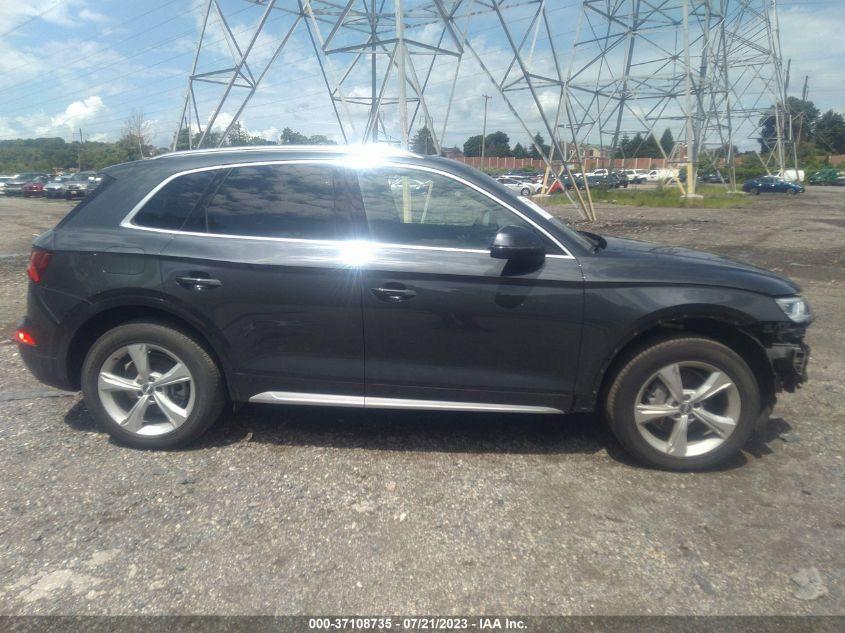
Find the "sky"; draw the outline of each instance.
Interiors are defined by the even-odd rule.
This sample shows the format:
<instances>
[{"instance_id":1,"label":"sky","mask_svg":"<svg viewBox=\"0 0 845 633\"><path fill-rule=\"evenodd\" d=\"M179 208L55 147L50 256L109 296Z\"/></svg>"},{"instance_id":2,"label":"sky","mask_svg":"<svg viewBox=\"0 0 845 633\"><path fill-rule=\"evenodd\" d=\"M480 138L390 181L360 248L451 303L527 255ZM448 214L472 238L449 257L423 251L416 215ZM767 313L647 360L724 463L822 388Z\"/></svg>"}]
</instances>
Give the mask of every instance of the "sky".
<instances>
[{"instance_id":1,"label":"sky","mask_svg":"<svg viewBox=\"0 0 845 633\"><path fill-rule=\"evenodd\" d=\"M80 129L85 140L116 140L132 110L142 111L154 144L168 146L177 125L207 0L146 0L131 2L116 0L0 0L0 139L42 137L79 138ZM276 141L280 130L288 126L306 134L324 134L338 141L343 140L306 33L300 26L271 68L240 120L251 133ZM845 111L845 0L780 0L780 21L783 58L792 60L790 94L799 95L804 76L809 76L809 96L821 110ZM528 134L516 121L474 60L463 62L443 145L461 145L468 136L480 133L484 96L489 93L488 131L502 129L515 141L527 143ZM561 62L568 62L579 19L579 3L575 0L546 0L553 29L552 40L538 38L535 64L551 64L550 44L554 44ZM491 69L506 62L503 51L507 44L489 17L474 19L469 38ZM221 0L241 47L263 10L243 0ZM436 130L441 127L452 79L446 66L436 66L431 79L431 108ZM277 11L268 23L265 35L256 42L254 72L266 62L291 20ZM212 20L199 70L225 66L229 52L218 23ZM349 136L360 135L363 109L351 102L366 86L364 76L352 75L345 94L350 102L339 106L359 123ZM532 131L540 128L540 121L525 92L513 97ZM220 86L206 85L198 94L202 116L207 117ZM224 107L217 121L225 126L237 109L233 99ZM414 37L432 44L437 31L422 27ZM517 32L528 16L517 12L509 15ZM554 110L554 94L540 95L548 110ZM343 66L341 61L328 72L339 74ZM386 113L388 126L395 115Z\"/></svg>"}]
</instances>

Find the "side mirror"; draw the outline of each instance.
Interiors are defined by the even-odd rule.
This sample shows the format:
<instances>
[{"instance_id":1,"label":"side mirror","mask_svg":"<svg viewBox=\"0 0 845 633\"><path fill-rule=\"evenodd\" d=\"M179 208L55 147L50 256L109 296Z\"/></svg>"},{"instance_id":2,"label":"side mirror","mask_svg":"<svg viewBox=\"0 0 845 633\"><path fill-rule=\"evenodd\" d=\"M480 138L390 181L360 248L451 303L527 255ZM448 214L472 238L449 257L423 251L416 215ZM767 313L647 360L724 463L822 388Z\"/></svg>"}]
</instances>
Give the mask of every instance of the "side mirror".
<instances>
[{"instance_id":1,"label":"side mirror","mask_svg":"<svg viewBox=\"0 0 845 633\"><path fill-rule=\"evenodd\" d=\"M542 262L545 257L545 248L538 236L533 232L523 227L511 225L504 227L496 234L490 247L491 257L499 259Z\"/></svg>"}]
</instances>

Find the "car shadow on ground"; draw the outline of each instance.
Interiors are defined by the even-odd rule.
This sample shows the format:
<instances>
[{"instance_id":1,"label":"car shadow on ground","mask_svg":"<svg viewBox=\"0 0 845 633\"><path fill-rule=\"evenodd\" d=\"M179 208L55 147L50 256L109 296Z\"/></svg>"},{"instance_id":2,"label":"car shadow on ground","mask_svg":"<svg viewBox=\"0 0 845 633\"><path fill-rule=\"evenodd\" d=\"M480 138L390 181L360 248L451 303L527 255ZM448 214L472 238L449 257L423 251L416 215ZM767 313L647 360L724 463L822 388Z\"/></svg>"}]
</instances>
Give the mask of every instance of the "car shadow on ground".
<instances>
[{"instance_id":1,"label":"car shadow on ground","mask_svg":"<svg viewBox=\"0 0 845 633\"><path fill-rule=\"evenodd\" d=\"M265 405L245 405L234 411L228 410L201 439L180 451L220 448L244 442L255 442L284 447L304 446L411 452L445 452L472 454L516 454L535 455L594 454L604 450L614 460L625 465L642 468L617 441L600 416L588 414L558 415L532 415L477 413L365 410L321 407L284 407ZM749 461L748 456L758 459L774 453L769 444L781 439L793 427L781 418L771 418L767 426L747 444L745 451L713 470L722 471L742 467ZM96 424L80 399L66 414L65 421L70 427L80 431L96 432Z\"/></svg>"}]
</instances>

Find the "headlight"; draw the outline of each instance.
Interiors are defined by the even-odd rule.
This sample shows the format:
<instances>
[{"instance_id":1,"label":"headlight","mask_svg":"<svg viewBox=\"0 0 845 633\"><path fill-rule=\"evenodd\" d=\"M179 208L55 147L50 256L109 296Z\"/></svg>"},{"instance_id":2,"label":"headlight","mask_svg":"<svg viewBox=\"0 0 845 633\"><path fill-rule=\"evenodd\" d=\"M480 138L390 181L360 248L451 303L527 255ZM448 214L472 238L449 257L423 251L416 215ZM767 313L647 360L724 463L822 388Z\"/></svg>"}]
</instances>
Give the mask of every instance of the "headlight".
<instances>
[{"instance_id":1,"label":"headlight","mask_svg":"<svg viewBox=\"0 0 845 633\"><path fill-rule=\"evenodd\" d=\"M800 323L808 321L812 318L812 313L809 305L803 297L795 296L796 297L777 298L776 302L792 322Z\"/></svg>"}]
</instances>

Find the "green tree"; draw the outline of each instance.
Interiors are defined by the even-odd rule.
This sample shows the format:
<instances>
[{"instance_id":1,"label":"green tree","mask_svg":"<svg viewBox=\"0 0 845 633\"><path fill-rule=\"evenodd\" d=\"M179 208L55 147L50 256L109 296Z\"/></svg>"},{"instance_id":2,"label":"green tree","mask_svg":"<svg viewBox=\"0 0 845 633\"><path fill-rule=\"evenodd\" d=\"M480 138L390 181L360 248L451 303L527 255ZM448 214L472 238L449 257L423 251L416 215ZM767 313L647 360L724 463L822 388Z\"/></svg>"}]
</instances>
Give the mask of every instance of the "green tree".
<instances>
[{"instance_id":1,"label":"green tree","mask_svg":"<svg viewBox=\"0 0 845 633\"><path fill-rule=\"evenodd\" d=\"M797 138L799 127L801 131L802 140L808 141L814 139L815 127L820 112L811 101L805 101L795 97L787 97L787 108L788 114L782 110L780 114L782 121L784 135L787 129L786 117L790 117L793 130L793 137ZM769 110L760 120L760 134L759 141L762 152L767 153L774 149L774 141L777 136L777 120L775 107L773 105Z\"/></svg>"},{"instance_id":2,"label":"green tree","mask_svg":"<svg viewBox=\"0 0 845 633\"><path fill-rule=\"evenodd\" d=\"M671 154L674 148L675 144L674 138L671 129L666 128L661 137L660 141L660 145L667 156Z\"/></svg>"},{"instance_id":3,"label":"green tree","mask_svg":"<svg viewBox=\"0 0 845 633\"><path fill-rule=\"evenodd\" d=\"M436 149L433 136L427 126L424 126L418 130L411 143L411 149L418 154L431 155L436 153Z\"/></svg>"},{"instance_id":4,"label":"green tree","mask_svg":"<svg viewBox=\"0 0 845 633\"><path fill-rule=\"evenodd\" d=\"M546 144L541 134L539 132L533 137L530 152L530 157L534 159L541 159L543 155L548 156L550 151L550 146Z\"/></svg>"},{"instance_id":5,"label":"green tree","mask_svg":"<svg viewBox=\"0 0 845 633\"><path fill-rule=\"evenodd\" d=\"M823 153L830 153L841 154L845 153L845 116L832 110L827 110L816 122L813 136L818 147Z\"/></svg>"},{"instance_id":6,"label":"green tree","mask_svg":"<svg viewBox=\"0 0 845 633\"><path fill-rule=\"evenodd\" d=\"M286 126L282 131L280 137L280 145L299 145L308 144L308 137Z\"/></svg>"},{"instance_id":7,"label":"green tree","mask_svg":"<svg viewBox=\"0 0 845 633\"><path fill-rule=\"evenodd\" d=\"M493 157L503 157L512 155L509 143L509 138L507 134L501 131L496 131L486 136L485 143L485 155Z\"/></svg>"},{"instance_id":8,"label":"green tree","mask_svg":"<svg viewBox=\"0 0 845 633\"><path fill-rule=\"evenodd\" d=\"M333 140L324 135L313 135L308 138L308 144L313 145L336 145L337 143Z\"/></svg>"},{"instance_id":9,"label":"green tree","mask_svg":"<svg viewBox=\"0 0 845 633\"><path fill-rule=\"evenodd\" d=\"M478 157L481 155L482 135L476 135L468 138L463 147L463 152L466 157Z\"/></svg>"},{"instance_id":10,"label":"green tree","mask_svg":"<svg viewBox=\"0 0 845 633\"><path fill-rule=\"evenodd\" d=\"M528 158L528 153L521 143L518 142L513 149L513 157L522 159Z\"/></svg>"}]
</instances>

